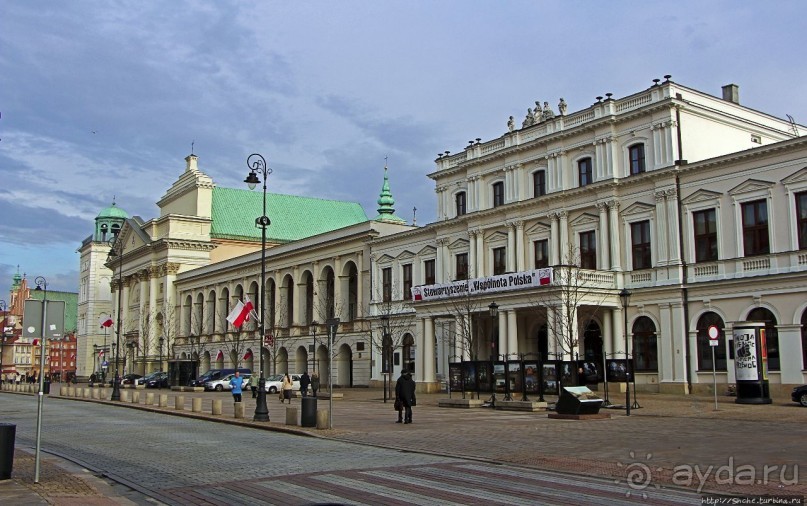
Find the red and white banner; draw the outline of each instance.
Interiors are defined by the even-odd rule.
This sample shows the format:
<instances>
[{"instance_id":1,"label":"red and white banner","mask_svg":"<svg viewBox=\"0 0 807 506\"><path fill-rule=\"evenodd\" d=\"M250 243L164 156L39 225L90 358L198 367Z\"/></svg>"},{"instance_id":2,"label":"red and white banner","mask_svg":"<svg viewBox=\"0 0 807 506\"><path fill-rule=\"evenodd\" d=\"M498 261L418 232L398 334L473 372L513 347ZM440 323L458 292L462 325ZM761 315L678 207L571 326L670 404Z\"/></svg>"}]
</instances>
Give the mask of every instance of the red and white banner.
<instances>
[{"instance_id":1,"label":"red and white banner","mask_svg":"<svg viewBox=\"0 0 807 506\"><path fill-rule=\"evenodd\" d=\"M249 350L244 354L243 358L244 360L248 360L252 358L253 356L253 354L251 350Z\"/></svg>"},{"instance_id":2,"label":"red and white banner","mask_svg":"<svg viewBox=\"0 0 807 506\"><path fill-rule=\"evenodd\" d=\"M539 269L453 282L452 283L418 286L411 289L413 302L428 301L463 296L470 294L483 294L539 287L552 284L553 276L552 268Z\"/></svg>"},{"instance_id":3,"label":"red and white banner","mask_svg":"<svg viewBox=\"0 0 807 506\"><path fill-rule=\"evenodd\" d=\"M219 350L215 358L215 361L223 360L224 355L222 350Z\"/></svg>"},{"instance_id":4,"label":"red and white banner","mask_svg":"<svg viewBox=\"0 0 807 506\"><path fill-rule=\"evenodd\" d=\"M98 353L99 358L100 357L103 357L105 355L105 351L104 350L100 350Z\"/></svg>"},{"instance_id":5,"label":"red and white banner","mask_svg":"<svg viewBox=\"0 0 807 506\"><path fill-rule=\"evenodd\" d=\"M39 339L34 339L32 343L33 346L38 346L40 341Z\"/></svg>"},{"instance_id":6,"label":"red and white banner","mask_svg":"<svg viewBox=\"0 0 807 506\"><path fill-rule=\"evenodd\" d=\"M238 301L236 305L226 318L234 327L239 328L244 322L249 321L250 315L253 311L253 304L248 300L245 304L240 301Z\"/></svg>"},{"instance_id":7,"label":"red and white banner","mask_svg":"<svg viewBox=\"0 0 807 506\"><path fill-rule=\"evenodd\" d=\"M113 321L110 315L101 315L99 319L99 324L101 328L107 328L112 326L113 325Z\"/></svg>"}]
</instances>

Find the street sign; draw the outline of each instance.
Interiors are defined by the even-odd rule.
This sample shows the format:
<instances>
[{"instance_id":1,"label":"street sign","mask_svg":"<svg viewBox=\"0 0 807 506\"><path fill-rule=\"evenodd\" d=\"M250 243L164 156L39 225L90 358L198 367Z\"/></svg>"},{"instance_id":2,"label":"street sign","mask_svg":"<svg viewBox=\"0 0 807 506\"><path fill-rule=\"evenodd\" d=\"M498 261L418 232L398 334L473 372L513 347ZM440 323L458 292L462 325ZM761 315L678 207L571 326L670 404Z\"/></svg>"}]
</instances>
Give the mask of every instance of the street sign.
<instances>
[{"instance_id":1,"label":"street sign","mask_svg":"<svg viewBox=\"0 0 807 506\"><path fill-rule=\"evenodd\" d=\"M709 339L709 344L713 347L718 346L719 330L716 325L712 325L708 327L707 332Z\"/></svg>"},{"instance_id":2,"label":"street sign","mask_svg":"<svg viewBox=\"0 0 807 506\"><path fill-rule=\"evenodd\" d=\"M271 333L267 333L267 334L264 340L266 346L271 347L273 346L274 341L274 337Z\"/></svg>"},{"instance_id":3,"label":"street sign","mask_svg":"<svg viewBox=\"0 0 807 506\"><path fill-rule=\"evenodd\" d=\"M103 361L102 363L102 367L108 367L108 361Z\"/></svg>"}]
</instances>

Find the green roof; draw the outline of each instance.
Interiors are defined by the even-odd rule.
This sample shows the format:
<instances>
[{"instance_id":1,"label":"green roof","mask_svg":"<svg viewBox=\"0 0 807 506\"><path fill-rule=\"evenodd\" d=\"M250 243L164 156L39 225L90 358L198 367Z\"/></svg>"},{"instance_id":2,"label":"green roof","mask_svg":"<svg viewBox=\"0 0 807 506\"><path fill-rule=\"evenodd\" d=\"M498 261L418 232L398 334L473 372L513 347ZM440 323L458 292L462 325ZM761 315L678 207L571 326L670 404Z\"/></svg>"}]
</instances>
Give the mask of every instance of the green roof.
<instances>
[{"instance_id":1,"label":"green roof","mask_svg":"<svg viewBox=\"0 0 807 506\"><path fill-rule=\"evenodd\" d=\"M77 330L77 313L78 293L47 290L47 297L49 301L65 301L65 306L64 325L65 333L72 332ZM38 300L42 300L45 293L44 291L30 289L30 298Z\"/></svg>"},{"instance_id":2,"label":"green roof","mask_svg":"<svg viewBox=\"0 0 807 506\"><path fill-rule=\"evenodd\" d=\"M274 242L289 242L368 221L364 210L359 203L271 193L267 193L267 215L272 222L267 229L267 240ZM261 240L261 229L256 227L254 220L262 214L262 191L215 187L213 190L211 238L242 240Z\"/></svg>"},{"instance_id":3,"label":"green roof","mask_svg":"<svg viewBox=\"0 0 807 506\"><path fill-rule=\"evenodd\" d=\"M111 206L103 209L97 216L97 218L119 218L126 219L130 216L123 210L117 207L114 201Z\"/></svg>"}]
</instances>

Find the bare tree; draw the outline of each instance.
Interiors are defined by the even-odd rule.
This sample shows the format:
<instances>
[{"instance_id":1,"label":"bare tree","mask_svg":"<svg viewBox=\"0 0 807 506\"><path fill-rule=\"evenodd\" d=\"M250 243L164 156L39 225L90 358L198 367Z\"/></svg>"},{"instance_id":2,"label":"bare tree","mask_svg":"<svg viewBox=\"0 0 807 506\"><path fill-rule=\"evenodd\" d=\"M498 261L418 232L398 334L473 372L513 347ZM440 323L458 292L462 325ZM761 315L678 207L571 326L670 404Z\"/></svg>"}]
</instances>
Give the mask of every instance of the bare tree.
<instances>
[{"instance_id":1,"label":"bare tree","mask_svg":"<svg viewBox=\"0 0 807 506\"><path fill-rule=\"evenodd\" d=\"M146 310L145 310L140 314L139 323L139 341L138 345L142 358L142 367L145 375L148 356L148 352L155 338L152 334L152 321L156 317Z\"/></svg>"},{"instance_id":2,"label":"bare tree","mask_svg":"<svg viewBox=\"0 0 807 506\"><path fill-rule=\"evenodd\" d=\"M158 329L163 340L161 347L165 346L165 353L164 357L169 360L174 357L174 348L176 341L179 326L178 321L176 307L170 303L169 299L164 298L162 307L160 311L157 315L157 319ZM162 369L162 362L159 367Z\"/></svg>"},{"instance_id":3,"label":"bare tree","mask_svg":"<svg viewBox=\"0 0 807 506\"><path fill-rule=\"evenodd\" d=\"M546 317L548 335L564 360L575 360L581 343L581 336L589 324L593 321L605 299L609 294L609 283L599 279L596 271L582 268L579 250L571 245L560 265L553 266L553 278L551 288L538 290L536 299L532 301L532 306Z\"/></svg>"},{"instance_id":4,"label":"bare tree","mask_svg":"<svg viewBox=\"0 0 807 506\"><path fill-rule=\"evenodd\" d=\"M477 298L471 296L467 291L464 295L452 298L447 301L448 310L455 318L455 322L453 335L443 335L443 339L449 339L449 345L459 345L461 357L467 357L473 361L480 360L481 343L484 330L480 313L487 309L482 307Z\"/></svg>"}]
</instances>

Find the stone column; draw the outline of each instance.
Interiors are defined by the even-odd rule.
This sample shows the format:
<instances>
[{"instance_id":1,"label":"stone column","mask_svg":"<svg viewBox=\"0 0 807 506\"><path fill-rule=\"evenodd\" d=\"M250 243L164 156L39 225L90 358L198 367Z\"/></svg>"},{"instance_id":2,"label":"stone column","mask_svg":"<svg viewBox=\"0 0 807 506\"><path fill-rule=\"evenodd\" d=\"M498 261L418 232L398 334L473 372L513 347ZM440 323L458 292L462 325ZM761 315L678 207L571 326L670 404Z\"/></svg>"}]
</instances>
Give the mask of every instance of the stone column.
<instances>
[{"instance_id":1,"label":"stone column","mask_svg":"<svg viewBox=\"0 0 807 506\"><path fill-rule=\"evenodd\" d=\"M619 202L615 201L609 201L607 204L609 208L609 232L610 242L611 270L616 271L622 271L619 233L618 214Z\"/></svg>"},{"instance_id":2,"label":"stone column","mask_svg":"<svg viewBox=\"0 0 807 506\"><path fill-rule=\"evenodd\" d=\"M666 215L669 226L669 230L668 243L671 245L677 245L679 241L678 212L677 191L673 188L666 191L665 195L667 207L667 213ZM671 247L669 253L669 263L676 265L681 263L678 247Z\"/></svg>"},{"instance_id":3,"label":"stone column","mask_svg":"<svg viewBox=\"0 0 807 506\"><path fill-rule=\"evenodd\" d=\"M507 353L513 356L519 354L518 341L517 315L515 310L508 310L506 313L508 335L507 333L508 342Z\"/></svg>"},{"instance_id":4,"label":"stone column","mask_svg":"<svg viewBox=\"0 0 807 506\"><path fill-rule=\"evenodd\" d=\"M568 219L568 213L565 211L560 211L558 214L560 221L559 225L560 239L560 263L567 263L569 259L568 257L571 251L570 249Z\"/></svg>"},{"instance_id":5,"label":"stone column","mask_svg":"<svg viewBox=\"0 0 807 506\"><path fill-rule=\"evenodd\" d=\"M149 340L148 346L145 352L146 356L152 356L157 354L156 349L159 345L158 336L159 329L157 323L157 298L159 281L162 269L151 265L148 271L149 279L148 320L149 328L148 332ZM146 364L144 364L143 372L146 372Z\"/></svg>"},{"instance_id":6,"label":"stone column","mask_svg":"<svg viewBox=\"0 0 807 506\"><path fill-rule=\"evenodd\" d=\"M484 266L484 230L478 228L477 233L476 248L477 252L476 257L475 268L474 272L476 277L480 277L484 276L486 272Z\"/></svg>"},{"instance_id":7,"label":"stone column","mask_svg":"<svg viewBox=\"0 0 807 506\"><path fill-rule=\"evenodd\" d=\"M657 191L654 193L655 203L656 225L656 235L654 243L656 247L657 257L657 264L660 266L667 265L669 258L668 245L673 245L677 244L677 237L674 242L670 244L667 232L667 214L665 204L665 191Z\"/></svg>"},{"instance_id":8,"label":"stone column","mask_svg":"<svg viewBox=\"0 0 807 506\"><path fill-rule=\"evenodd\" d=\"M524 228L524 224L521 220L515 222L516 234L516 271L524 271L526 268L525 261Z\"/></svg>"},{"instance_id":9,"label":"stone column","mask_svg":"<svg viewBox=\"0 0 807 506\"><path fill-rule=\"evenodd\" d=\"M506 222L507 232L507 245L506 268L507 272L513 272L516 270L515 263L516 265L515 256L516 250L515 225L513 222Z\"/></svg>"},{"instance_id":10,"label":"stone column","mask_svg":"<svg viewBox=\"0 0 807 506\"><path fill-rule=\"evenodd\" d=\"M554 266L560 263L560 253L559 232L558 213L549 213L547 216L551 221L549 247L550 265Z\"/></svg>"},{"instance_id":11,"label":"stone column","mask_svg":"<svg viewBox=\"0 0 807 506\"><path fill-rule=\"evenodd\" d=\"M435 361L435 326L433 317L423 319L424 325L423 352L422 353L423 361L421 366L423 377L423 381L427 383L433 383L436 381L434 365Z\"/></svg>"},{"instance_id":12,"label":"stone column","mask_svg":"<svg viewBox=\"0 0 807 506\"><path fill-rule=\"evenodd\" d=\"M606 203L602 202L598 202L596 205L599 211L599 228L598 239L599 245L598 268L602 270L610 270L610 246L609 241L612 239L608 229L608 208Z\"/></svg>"},{"instance_id":13,"label":"stone column","mask_svg":"<svg viewBox=\"0 0 807 506\"><path fill-rule=\"evenodd\" d=\"M498 313L498 347L500 354L506 354L509 352L508 347L508 323L506 311L500 310Z\"/></svg>"},{"instance_id":14,"label":"stone column","mask_svg":"<svg viewBox=\"0 0 807 506\"><path fill-rule=\"evenodd\" d=\"M477 230L473 229L468 231L469 241L469 277L473 278L477 277L476 272L476 259L477 251L476 253Z\"/></svg>"}]
</instances>

